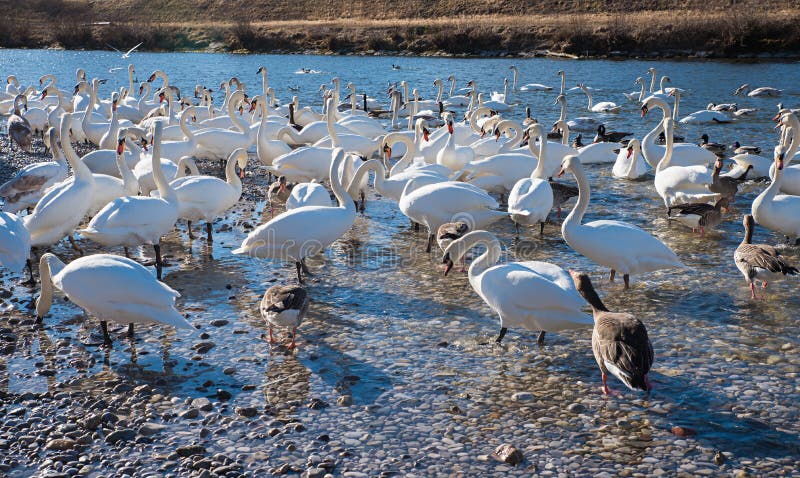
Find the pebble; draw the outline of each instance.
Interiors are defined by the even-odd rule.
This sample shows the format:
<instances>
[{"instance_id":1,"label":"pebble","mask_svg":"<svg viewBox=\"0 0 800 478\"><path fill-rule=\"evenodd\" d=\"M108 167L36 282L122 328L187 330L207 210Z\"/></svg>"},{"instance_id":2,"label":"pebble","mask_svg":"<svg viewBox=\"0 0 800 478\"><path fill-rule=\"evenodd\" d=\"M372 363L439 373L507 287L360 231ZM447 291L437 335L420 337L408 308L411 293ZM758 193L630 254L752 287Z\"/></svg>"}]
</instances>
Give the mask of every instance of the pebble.
<instances>
[{"instance_id":1,"label":"pebble","mask_svg":"<svg viewBox=\"0 0 800 478\"><path fill-rule=\"evenodd\" d=\"M187 446L178 447L175 451L176 454L181 457L187 457L195 455L202 455L206 454L206 448L200 445L191 445Z\"/></svg>"},{"instance_id":2,"label":"pebble","mask_svg":"<svg viewBox=\"0 0 800 478\"><path fill-rule=\"evenodd\" d=\"M205 412L211 411L213 409L213 405L209 399L205 397L200 397L192 400L191 405L193 407Z\"/></svg>"},{"instance_id":3,"label":"pebble","mask_svg":"<svg viewBox=\"0 0 800 478\"><path fill-rule=\"evenodd\" d=\"M498 447L492 455L498 461L515 466L521 463L524 459L522 452L512 445L508 444L503 444Z\"/></svg>"},{"instance_id":4,"label":"pebble","mask_svg":"<svg viewBox=\"0 0 800 478\"><path fill-rule=\"evenodd\" d=\"M167 426L162 424L147 422L149 423L145 423L139 428L138 433L143 436L151 436L159 433L167 429Z\"/></svg>"},{"instance_id":5,"label":"pebble","mask_svg":"<svg viewBox=\"0 0 800 478\"><path fill-rule=\"evenodd\" d=\"M62 451L72 449L76 444L75 440L69 439L54 439L47 442L45 449L51 450Z\"/></svg>"},{"instance_id":6,"label":"pebble","mask_svg":"<svg viewBox=\"0 0 800 478\"><path fill-rule=\"evenodd\" d=\"M137 434L134 430L126 428L117 430L107 435L105 441L113 444L119 442L123 442L133 440Z\"/></svg>"},{"instance_id":7,"label":"pebble","mask_svg":"<svg viewBox=\"0 0 800 478\"><path fill-rule=\"evenodd\" d=\"M256 407L237 407L235 411L239 415L244 417L249 418L255 417L258 413L258 411Z\"/></svg>"}]
</instances>

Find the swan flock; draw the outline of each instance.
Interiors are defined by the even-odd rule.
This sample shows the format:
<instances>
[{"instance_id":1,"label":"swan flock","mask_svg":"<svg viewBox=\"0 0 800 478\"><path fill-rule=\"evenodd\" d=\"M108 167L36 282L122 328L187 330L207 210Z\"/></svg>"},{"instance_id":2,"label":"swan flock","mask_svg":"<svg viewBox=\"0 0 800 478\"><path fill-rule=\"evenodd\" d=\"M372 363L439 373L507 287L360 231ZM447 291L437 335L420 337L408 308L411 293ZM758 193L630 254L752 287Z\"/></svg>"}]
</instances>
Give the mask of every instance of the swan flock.
<instances>
[{"instance_id":1,"label":"swan flock","mask_svg":"<svg viewBox=\"0 0 800 478\"><path fill-rule=\"evenodd\" d=\"M650 70L650 89L641 76L631 82L641 88L632 93L595 89L582 82L568 90L563 70L549 79L560 78L561 91L552 93L547 81L518 85L520 69L492 90L480 91L481 78L472 79L459 91L453 74L434 81L435 100L424 98L405 80L370 98L355 86L334 78L320 88L320 102L302 106L296 96L281 103L265 67L209 85L197 85L193 94L176 86L164 67L136 86L134 65L128 67L129 82L106 94L99 80L79 70L74 88L59 89L52 74L41 77L40 89L9 82L0 102L7 117L8 156L45 146L52 160L27 164L0 186L0 265L14 274L27 274L27 284L40 283L34 312L40 324L53 309L54 294L61 293L100 322L104 346L112 346L108 322L127 327L132 338L134 325L159 324L181 329L196 329L175 306L180 293L168 285L174 266L162 252L163 239L185 229L189 248L193 242L192 222L205 222L207 246L234 239L235 247L219 250L239 261L290 263L293 267L283 283L266 291L259 307L274 345L273 327L291 329L287 350L297 348L297 329L314 308L314 288L326 278L324 268L312 272L308 262L349 239L368 219L369 202L382 201L425 233L426 255L438 243L446 281L458 281L465 274L471 288L499 318L499 344L510 329L536 331L541 345L546 333L592 327L592 348L602 375L603 393L612 394L606 380L609 372L631 389L651 390L649 372L655 358L643 318L634 311L609 312L585 272L570 271L557 249L547 249L552 237L594 265L593 273L607 269L611 283L619 273L624 284L605 293L625 295L630 288L652 288L652 281L669 281L674 268L691 275L694 265L688 241L712 240L714 226L732 218L731 211L744 210L745 241L730 257L756 300L755 283L788 279L799 271L773 247L750 243L757 225L794 242L800 235L800 165L792 163L800 148L800 121L792 110L780 107L773 119L776 133L765 140L773 149L737 146L732 171L722 173L725 144L682 142L686 129L703 123L717 128L746 119L715 103L679 119L680 98L691 92L666 85L672 81ZM605 210L603 219L583 221L607 205L590 199L598 187L587 172L601 172L618 182L647 181L653 198L620 198L635 209L637 200L663 202L663 215L632 224ZM540 243L546 260L504 260L509 251L497 236L512 227L517 237ZM546 124L527 113L524 121L516 119L531 95L549 95L558 110L535 112L542 116L560 111L557 121ZM245 230L235 218L233 228L214 228L242 211L242 205L270 198L267 217L252 209L257 224ZM626 115L654 127L644 138L609 128ZM744 86L735 92L765 101L782 90ZM750 206L735 199L741 185L764 189ZM655 223L670 223L687 234L660 235ZM582 133L570 142L570 132L596 133L594 143L582 145ZM471 260L469 267L450 275L455 262ZM257 180L268 184L264 191L248 191ZM568 102L580 116L569 118ZM572 209L562 221L562 205Z\"/></svg>"}]
</instances>

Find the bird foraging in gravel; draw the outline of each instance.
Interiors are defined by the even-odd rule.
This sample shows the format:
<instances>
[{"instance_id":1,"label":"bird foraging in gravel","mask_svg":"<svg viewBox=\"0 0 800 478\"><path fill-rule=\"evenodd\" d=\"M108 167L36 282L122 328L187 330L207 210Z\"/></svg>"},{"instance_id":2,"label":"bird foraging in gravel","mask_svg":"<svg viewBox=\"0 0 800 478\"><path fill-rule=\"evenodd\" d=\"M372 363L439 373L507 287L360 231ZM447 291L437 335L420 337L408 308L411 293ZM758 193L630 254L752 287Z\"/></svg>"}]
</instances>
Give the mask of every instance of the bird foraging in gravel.
<instances>
[{"instance_id":1,"label":"bird foraging in gravel","mask_svg":"<svg viewBox=\"0 0 800 478\"><path fill-rule=\"evenodd\" d=\"M287 348L292 349L296 348L296 342L297 328L302 324L309 305L309 301L306 290L302 287L293 285L276 285L267 289L262 299L260 306L261 314L267 323L269 330L269 344L280 343L273 336L273 327L292 328L291 341Z\"/></svg>"}]
</instances>

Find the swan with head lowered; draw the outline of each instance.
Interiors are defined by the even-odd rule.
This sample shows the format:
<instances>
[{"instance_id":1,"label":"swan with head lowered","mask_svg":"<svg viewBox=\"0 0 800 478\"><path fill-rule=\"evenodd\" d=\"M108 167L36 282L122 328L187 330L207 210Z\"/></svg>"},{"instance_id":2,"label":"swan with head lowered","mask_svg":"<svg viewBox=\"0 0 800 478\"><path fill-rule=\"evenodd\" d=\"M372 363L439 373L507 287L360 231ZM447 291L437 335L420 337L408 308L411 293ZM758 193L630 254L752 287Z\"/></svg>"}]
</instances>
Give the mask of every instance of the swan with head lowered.
<instances>
[{"instance_id":1,"label":"swan with head lowered","mask_svg":"<svg viewBox=\"0 0 800 478\"><path fill-rule=\"evenodd\" d=\"M53 254L47 253L40 258L41 292L36 301L37 322L41 322L52 306L54 287L66 295L69 300L100 320L106 346L110 346L112 342L107 329L107 320L129 325L128 334L132 337L134 324L163 324L178 328L195 329L174 307L175 300L181 294L155 279L145 267L128 258L107 254L96 254L79 258L66 265Z\"/></svg>"},{"instance_id":2,"label":"swan with head lowered","mask_svg":"<svg viewBox=\"0 0 800 478\"><path fill-rule=\"evenodd\" d=\"M593 320L582 311L584 302L577 292L568 274L558 266L546 262L532 261L497 264L502 252L499 240L490 232L479 230L468 233L449 244L444 252L445 276L451 270L454 262L459 260L468 250L479 244L486 245L486 251L471 263L468 272L469 282L475 291L500 317L500 333L495 342L501 343L509 327L519 327L533 331L539 331L538 343L543 344L545 332L556 332L568 329L590 327Z\"/></svg>"},{"instance_id":3,"label":"swan with head lowered","mask_svg":"<svg viewBox=\"0 0 800 478\"><path fill-rule=\"evenodd\" d=\"M441 182L418 187L415 178L407 181L399 202L399 207L403 214L416 223L425 225L428 231L427 252L430 252L435 235L441 225L446 223L458 221L467 223L471 229L483 228L505 216L506 212L497 210L498 206L497 201L481 188L467 183L452 181Z\"/></svg>"},{"instance_id":4,"label":"swan with head lowered","mask_svg":"<svg viewBox=\"0 0 800 478\"><path fill-rule=\"evenodd\" d=\"M157 276L160 280L163 264L161 258L160 241L161 237L171 231L178 218L179 207L176 192L167 181L161 167L160 152L161 133L164 123L160 121L155 124L152 164L154 178L160 197L131 196L121 197L109 203L96 214L85 229L81 229L80 233L92 240L106 246L136 247L142 244L152 245L155 251Z\"/></svg>"},{"instance_id":5,"label":"swan with head lowered","mask_svg":"<svg viewBox=\"0 0 800 478\"><path fill-rule=\"evenodd\" d=\"M67 159L73 171L73 178L55 184L48 189L36 205L32 213L24 218L25 225L30 233L32 246L50 246L61 240L65 236L69 236L72 241L72 232L81 222L91 204L92 190L94 186L94 178L91 172L75 153L69 140L70 114L66 113L62 118L60 127L61 137L65 138L62 143Z\"/></svg>"},{"instance_id":6,"label":"swan with head lowered","mask_svg":"<svg viewBox=\"0 0 800 478\"><path fill-rule=\"evenodd\" d=\"M341 237L353 224L356 214L354 202L340 182L338 172L345 156L344 150L337 148L332 151L333 158L329 167L329 175L331 187L338 201L338 206L305 206L285 212L253 230L233 253L255 257L295 261L298 280L303 283L302 271L306 270L305 258L317 254Z\"/></svg>"},{"instance_id":7,"label":"swan with head lowered","mask_svg":"<svg viewBox=\"0 0 800 478\"><path fill-rule=\"evenodd\" d=\"M53 157L53 161L34 163L23 168L12 178L0 186L0 196L5 199L2 210L13 213L35 206L50 186L66 179L68 172L67 162L57 145L57 129L51 127L47 132L46 138L49 144Z\"/></svg>"},{"instance_id":8,"label":"swan with head lowered","mask_svg":"<svg viewBox=\"0 0 800 478\"><path fill-rule=\"evenodd\" d=\"M376 159L369 160L361 165L355 173L347 188L350 195L355 198L358 194L357 188L363 183L370 171L375 174L374 187L379 194L392 200L398 202L408 181L414 179L419 187L430 184L448 181L448 177L439 171L432 170L425 166L419 167L409 166L414 153L413 142L406 137L395 133L390 133L383 141L391 155L391 145L401 141L406 143L407 149L402 159L392 167L388 179L386 175L386 169L383 163Z\"/></svg>"},{"instance_id":9,"label":"swan with head lowered","mask_svg":"<svg viewBox=\"0 0 800 478\"><path fill-rule=\"evenodd\" d=\"M612 282L617 271L622 273L626 289L629 288L629 276L664 269L685 267L674 252L665 244L647 232L638 227L628 223L614 220L599 220L582 224L583 217L588 207L590 200L589 184L579 160L576 156L567 156L562 163L562 169L559 176L566 172L573 173L578 183L579 195L577 204L562 224L562 234L567 244L581 254L599 264L610 268Z\"/></svg>"}]
</instances>

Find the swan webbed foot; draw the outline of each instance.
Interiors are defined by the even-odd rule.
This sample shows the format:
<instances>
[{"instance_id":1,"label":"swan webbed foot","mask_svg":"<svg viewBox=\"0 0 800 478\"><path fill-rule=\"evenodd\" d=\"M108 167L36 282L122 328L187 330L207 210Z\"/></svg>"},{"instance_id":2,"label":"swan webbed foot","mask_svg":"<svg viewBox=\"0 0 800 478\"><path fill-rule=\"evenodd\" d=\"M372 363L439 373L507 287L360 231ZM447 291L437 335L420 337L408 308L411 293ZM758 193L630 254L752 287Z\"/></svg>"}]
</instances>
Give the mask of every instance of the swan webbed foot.
<instances>
[{"instance_id":1,"label":"swan webbed foot","mask_svg":"<svg viewBox=\"0 0 800 478\"><path fill-rule=\"evenodd\" d=\"M537 338L537 343L539 346L543 346L546 332L543 329L539 334Z\"/></svg>"}]
</instances>

